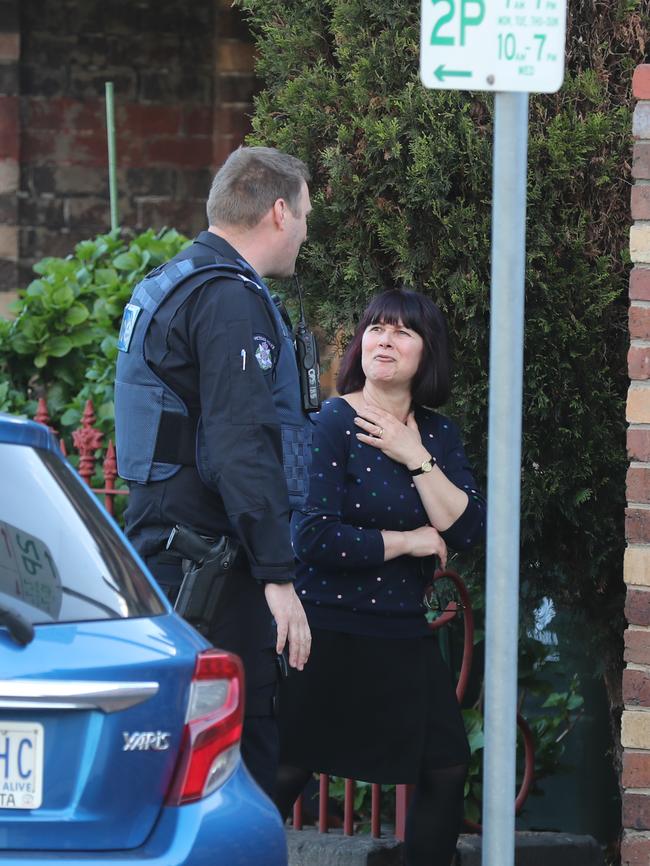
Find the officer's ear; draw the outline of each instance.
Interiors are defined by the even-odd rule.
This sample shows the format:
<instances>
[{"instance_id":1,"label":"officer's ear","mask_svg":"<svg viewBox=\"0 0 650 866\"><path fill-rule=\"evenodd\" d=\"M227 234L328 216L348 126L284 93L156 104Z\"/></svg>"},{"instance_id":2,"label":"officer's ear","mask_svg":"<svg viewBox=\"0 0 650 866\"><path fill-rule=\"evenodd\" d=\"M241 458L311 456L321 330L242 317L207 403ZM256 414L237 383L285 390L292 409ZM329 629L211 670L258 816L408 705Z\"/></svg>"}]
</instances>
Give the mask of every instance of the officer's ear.
<instances>
[{"instance_id":1,"label":"officer's ear","mask_svg":"<svg viewBox=\"0 0 650 866\"><path fill-rule=\"evenodd\" d=\"M287 205L286 201L282 198L277 198L272 207L273 221L277 228L284 231L286 217Z\"/></svg>"}]
</instances>

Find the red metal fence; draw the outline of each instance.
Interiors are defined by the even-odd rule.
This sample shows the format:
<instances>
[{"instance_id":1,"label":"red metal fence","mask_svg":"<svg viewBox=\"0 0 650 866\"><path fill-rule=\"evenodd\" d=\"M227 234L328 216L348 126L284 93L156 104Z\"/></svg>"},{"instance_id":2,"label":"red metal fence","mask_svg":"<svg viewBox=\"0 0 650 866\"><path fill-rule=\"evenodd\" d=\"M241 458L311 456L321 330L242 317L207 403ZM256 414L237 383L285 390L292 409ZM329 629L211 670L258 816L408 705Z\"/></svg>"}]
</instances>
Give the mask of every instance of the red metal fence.
<instances>
[{"instance_id":1,"label":"red metal fence","mask_svg":"<svg viewBox=\"0 0 650 866\"><path fill-rule=\"evenodd\" d=\"M116 489L117 467L115 450L112 440L108 441L101 465L102 487L95 487L92 482L97 472L103 446L104 434L95 427L96 418L92 401L88 399L81 420L81 427L72 432L73 446L79 457L78 472L85 482L99 495L103 495L105 507L110 514L114 514L114 497L128 495L128 489ZM43 398L40 398L34 420L46 426L58 437L58 431L52 426L46 402ZM67 456L67 449L63 439L59 438L62 453Z\"/></svg>"},{"instance_id":2,"label":"red metal fence","mask_svg":"<svg viewBox=\"0 0 650 866\"><path fill-rule=\"evenodd\" d=\"M112 516L115 512L114 503L116 497L128 495L128 488L116 488L117 470L115 450L112 440L108 441L104 451L104 434L95 427L96 418L92 401L86 403L80 427L72 433L73 446L79 457L78 473L97 495L103 496L105 507ZM463 657L456 690L457 697L461 702L466 690L472 662L474 626L471 602L466 586L456 572L449 570L435 573L434 582L449 579L454 585L461 602L450 602L438 618L430 624L431 630L438 630L462 613L464 632ZM515 810L520 812L532 786L534 765L534 747L532 733L524 719L519 715L517 721L524 745L524 775L515 803ZM404 841L406 815L413 785L396 785L394 807L395 837ZM319 805L318 828L321 833L327 833L334 823L330 811L330 777L321 774L319 785ZM356 781L345 780L342 830L345 835L354 835L355 815L354 805ZM382 793L380 784L372 784L371 789L371 810L370 825L371 835L376 838L381 837L381 817ZM40 398L34 420L45 425L58 437L58 432L52 425L45 400ZM303 797L296 801L293 812L293 827L299 830L303 828ZM466 820L467 829L480 832L480 826ZM93 486L93 480L99 474L104 486ZM65 442L60 438L61 451L67 456Z\"/></svg>"}]
</instances>

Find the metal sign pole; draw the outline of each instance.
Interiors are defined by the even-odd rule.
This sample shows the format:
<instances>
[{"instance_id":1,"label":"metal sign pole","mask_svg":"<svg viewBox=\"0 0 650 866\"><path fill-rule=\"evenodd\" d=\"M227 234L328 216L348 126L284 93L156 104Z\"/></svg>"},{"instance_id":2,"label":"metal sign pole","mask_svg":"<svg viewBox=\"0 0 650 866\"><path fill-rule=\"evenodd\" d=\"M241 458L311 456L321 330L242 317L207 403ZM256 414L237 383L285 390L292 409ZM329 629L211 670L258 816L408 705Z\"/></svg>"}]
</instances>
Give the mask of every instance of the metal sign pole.
<instances>
[{"instance_id":1,"label":"metal sign pole","mask_svg":"<svg viewBox=\"0 0 650 866\"><path fill-rule=\"evenodd\" d=\"M425 88L495 92L493 181L488 463L487 571L486 576L485 737L483 787L483 837L482 866L514 866L517 678L522 403L528 106L529 93L557 92L563 82L567 0L421 0L420 76Z\"/></svg>"},{"instance_id":2,"label":"metal sign pole","mask_svg":"<svg viewBox=\"0 0 650 866\"><path fill-rule=\"evenodd\" d=\"M116 168L115 120L114 117L114 91L112 82L105 82L105 88L108 156L111 231L119 229L118 197Z\"/></svg>"},{"instance_id":3,"label":"metal sign pole","mask_svg":"<svg viewBox=\"0 0 650 866\"><path fill-rule=\"evenodd\" d=\"M524 310L525 240L528 119L528 93L496 93L495 100L493 175L490 358L489 385L487 565L486 584L485 729L482 866L514 866L514 800L516 780L516 739L521 447Z\"/></svg>"}]
</instances>

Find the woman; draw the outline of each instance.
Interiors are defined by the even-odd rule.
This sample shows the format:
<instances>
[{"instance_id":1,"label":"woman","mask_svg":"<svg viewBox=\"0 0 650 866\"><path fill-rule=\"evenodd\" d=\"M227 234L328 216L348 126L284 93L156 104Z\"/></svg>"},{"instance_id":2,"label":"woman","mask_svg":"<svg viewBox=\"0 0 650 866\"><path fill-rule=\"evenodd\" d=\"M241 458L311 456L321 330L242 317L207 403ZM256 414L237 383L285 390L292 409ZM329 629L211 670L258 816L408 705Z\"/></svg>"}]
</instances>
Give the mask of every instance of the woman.
<instances>
[{"instance_id":1,"label":"woman","mask_svg":"<svg viewBox=\"0 0 650 866\"><path fill-rule=\"evenodd\" d=\"M484 534L485 502L476 487L457 430L451 421L429 408L443 404L449 395L449 368L446 323L433 301L415 292L395 290L372 300L342 361L336 387L343 397L326 401L315 422L308 511L293 518L293 543L298 562L297 590L313 629L311 657L303 672L291 672L280 697L281 761L277 803L285 817L312 771L379 783L416 783L407 821L405 846L408 866L450 866L462 820L463 793L469 750L451 678L426 623L423 592L434 571L436 556L445 567L448 545L459 550L473 545Z\"/></svg>"}]
</instances>

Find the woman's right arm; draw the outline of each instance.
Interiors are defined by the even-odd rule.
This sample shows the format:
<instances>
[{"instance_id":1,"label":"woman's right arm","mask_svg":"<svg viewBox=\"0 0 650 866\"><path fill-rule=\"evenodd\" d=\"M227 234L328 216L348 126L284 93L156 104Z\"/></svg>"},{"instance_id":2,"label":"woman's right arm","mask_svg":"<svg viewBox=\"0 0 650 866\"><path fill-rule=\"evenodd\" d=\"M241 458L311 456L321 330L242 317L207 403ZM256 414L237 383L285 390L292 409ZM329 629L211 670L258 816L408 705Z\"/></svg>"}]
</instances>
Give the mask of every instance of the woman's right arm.
<instances>
[{"instance_id":1,"label":"woman's right arm","mask_svg":"<svg viewBox=\"0 0 650 866\"><path fill-rule=\"evenodd\" d=\"M445 541L434 527L424 526L410 531L402 531L382 530L385 552L384 557L385 561L404 555L409 555L415 557L426 557L434 555L439 557L441 566L444 570L447 560L447 547Z\"/></svg>"},{"instance_id":2,"label":"woman's right arm","mask_svg":"<svg viewBox=\"0 0 650 866\"><path fill-rule=\"evenodd\" d=\"M334 401L327 401L314 420L308 500L304 511L294 513L292 520L292 541L295 555L304 563L340 567L369 567L384 562L384 544L380 530L362 528L343 522L342 515L348 482L346 471L349 454L351 422L347 423L344 408L339 409Z\"/></svg>"}]
</instances>

